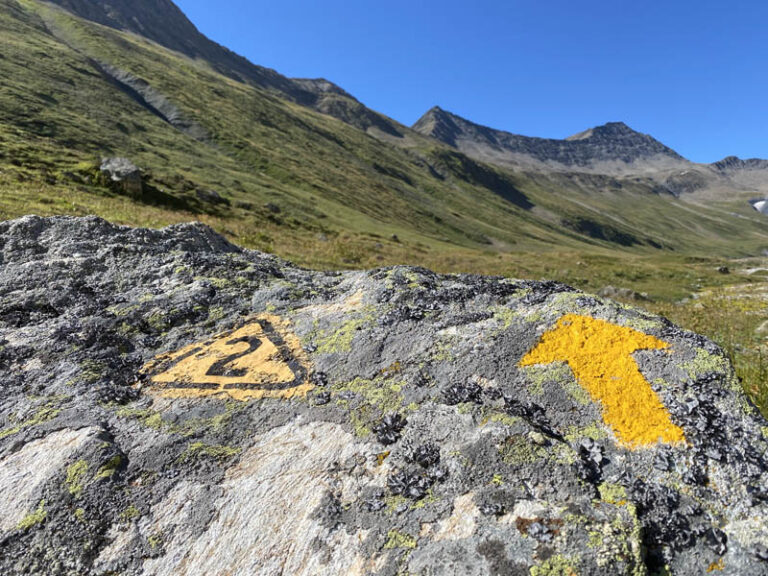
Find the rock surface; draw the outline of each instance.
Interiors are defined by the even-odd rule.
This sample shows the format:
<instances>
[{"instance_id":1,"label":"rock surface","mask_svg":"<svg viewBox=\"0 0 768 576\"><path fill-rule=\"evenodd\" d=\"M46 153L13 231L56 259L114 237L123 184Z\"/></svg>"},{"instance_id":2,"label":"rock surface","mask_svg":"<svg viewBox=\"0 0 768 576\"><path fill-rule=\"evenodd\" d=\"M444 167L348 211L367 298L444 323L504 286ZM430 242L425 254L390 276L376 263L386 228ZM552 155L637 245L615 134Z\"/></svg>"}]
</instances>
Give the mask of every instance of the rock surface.
<instances>
[{"instance_id":1,"label":"rock surface","mask_svg":"<svg viewBox=\"0 0 768 576\"><path fill-rule=\"evenodd\" d=\"M768 573L768 425L743 396L725 357L715 345L660 318L558 284L471 276L440 276L422 269L401 267L363 272L325 273L302 270L268 255L239 249L199 224L158 230L119 228L97 218L26 218L0 224L0 362L3 378L0 412L0 574L416 574L499 575Z\"/></svg>"}]
</instances>

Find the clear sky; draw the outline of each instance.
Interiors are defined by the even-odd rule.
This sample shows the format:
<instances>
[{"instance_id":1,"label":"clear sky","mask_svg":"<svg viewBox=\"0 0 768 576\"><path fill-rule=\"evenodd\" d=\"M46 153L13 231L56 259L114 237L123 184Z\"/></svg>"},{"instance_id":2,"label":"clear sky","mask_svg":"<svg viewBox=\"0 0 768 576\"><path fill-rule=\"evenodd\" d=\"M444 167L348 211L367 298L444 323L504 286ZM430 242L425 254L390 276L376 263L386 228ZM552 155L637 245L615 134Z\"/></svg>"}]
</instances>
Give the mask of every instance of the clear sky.
<instances>
[{"instance_id":1,"label":"clear sky","mask_svg":"<svg viewBox=\"0 0 768 576\"><path fill-rule=\"evenodd\" d=\"M175 0L204 34L260 65L267 66L291 77L324 77L340 85L370 107L409 125L435 104L478 123L526 135L560 138L609 121L624 121L638 131L649 133L694 161L711 162L728 155L768 158L768 0L474 0L377 0L279 0Z\"/></svg>"}]
</instances>

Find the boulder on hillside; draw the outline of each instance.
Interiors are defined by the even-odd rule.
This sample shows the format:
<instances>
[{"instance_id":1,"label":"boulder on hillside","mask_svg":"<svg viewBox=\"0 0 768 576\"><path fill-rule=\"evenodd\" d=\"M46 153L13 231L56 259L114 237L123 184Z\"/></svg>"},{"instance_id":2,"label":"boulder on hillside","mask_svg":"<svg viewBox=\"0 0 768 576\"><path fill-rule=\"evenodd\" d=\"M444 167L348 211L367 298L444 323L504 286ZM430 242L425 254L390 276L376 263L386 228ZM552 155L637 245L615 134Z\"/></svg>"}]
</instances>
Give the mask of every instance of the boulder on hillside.
<instances>
[{"instance_id":1,"label":"boulder on hillside","mask_svg":"<svg viewBox=\"0 0 768 576\"><path fill-rule=\"evenodd\" d=\"M116 191L134 198L141 198L143 193L143 177L140 169L128 159L123 157L112 157L102 159L100 170L107 179L111 187Z\"/></svg>"},{"instance_id":2,"label":"boulder on hillside","mask_svg":"<svg viewBox=\"0 0 768 576\"><path fill-rule=\"evenodd\" d=\"M768 425L743 394L719 347L658 317L554 283L432 273L424 269L401 267L355 272L311 272L270 256L240 249L200 224L182 225L159 230L120 228L97 218L25 218L0 224L0 427L0 574L19 574L508 575L768 574Z\"/></svg>"}]
</instances>

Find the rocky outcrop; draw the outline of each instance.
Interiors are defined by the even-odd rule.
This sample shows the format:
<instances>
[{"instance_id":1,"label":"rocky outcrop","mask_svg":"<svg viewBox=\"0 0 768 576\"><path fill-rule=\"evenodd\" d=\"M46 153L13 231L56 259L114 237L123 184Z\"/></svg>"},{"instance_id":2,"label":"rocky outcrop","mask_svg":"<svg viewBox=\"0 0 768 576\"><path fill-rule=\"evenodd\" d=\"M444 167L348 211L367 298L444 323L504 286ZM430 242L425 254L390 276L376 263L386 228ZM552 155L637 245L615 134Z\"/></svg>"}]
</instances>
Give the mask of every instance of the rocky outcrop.
<instances>
[{"instance_id":1,"label":"rocky outcrop","mask_svg":"<svg viewBox=\"0 0 768 576\"><path fill-rule=\"evenodd\" d=\"M419 268L398 267L364 272L310 272L270 256L240 249L199 224L155 230L128 229L94 218L26 218L0 224L0 360L3 377L0 402L0 571L4 574L532 574L637 574L768 573L768 425L744 397L723 353L712 343L652 315L556 284L474 276L441 276Z\"/></svg>"},{"instance_id":2,"label":"rocky outcrop","mask_svg":"<svg viewBox=\"0 0 768 576\"><path fill-rule=\"evenodd\" d=\"M729 156L721 160L710 165L718 171L726 173L743 170L768 170L768 160L752 158L744 160L735 156Z\"/></svg>"},{"instance_id":3,"label":"rocky outcrop","mask_svg":"<svg viewBox=\"0 0 768 576\"><path fill-rule=\"evenodd\" d=\"M103 158L99 169L103 178L108 186L118 192L132 197L138 199L142 197L144 189L144 179L141 170L127 158L121 157L111 157L107 158Z\"/></svg>"}]
</instances>

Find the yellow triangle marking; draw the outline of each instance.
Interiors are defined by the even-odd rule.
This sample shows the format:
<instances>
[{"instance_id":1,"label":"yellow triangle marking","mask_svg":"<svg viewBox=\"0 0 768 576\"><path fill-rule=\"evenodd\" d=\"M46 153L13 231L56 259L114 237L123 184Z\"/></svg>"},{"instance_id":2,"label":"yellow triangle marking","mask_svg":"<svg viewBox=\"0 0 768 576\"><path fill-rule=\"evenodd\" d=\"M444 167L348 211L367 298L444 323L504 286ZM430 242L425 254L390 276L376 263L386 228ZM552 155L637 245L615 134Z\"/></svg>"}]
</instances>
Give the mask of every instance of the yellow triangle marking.
<instances>
[{"instance_id":1,"label":"yellow triangle marking","mask_svg":"<svg viewBox=\"0 0 768 576\"><path fill-rule=\"evenodd\" d=\"M579 383L589 392L592 398L602 404L604 422L611 427L622 445L633 448L664 443L672 444L686 442L683 430L672 422L671 415L640 372L637 364L631 354L638 350L669 348L669 344L652 336L644 334L632 329L589 317L571 314L562 317L554 328L543 335L537 346L520 361L520 366L567 362Z\"/></svg>"},{"instance_id":2,"label":"yellow triangle marking","mask_svg":"<svg viewBox=\"0 0 768 576\"><path fill-rule=\"evenodd\" d=\"M286 322L274 315L262 315L235 329L217 335L203 342L192 344L172 353L159 355L142 368L142 373L149 376L150 391L164 397L179 398L195 398L225 394L237 400L246 400L265 397L286 398L305 395L313 387L307 380L309 362L298 340L289 330Z\"/></svg>"}]
</instances>

